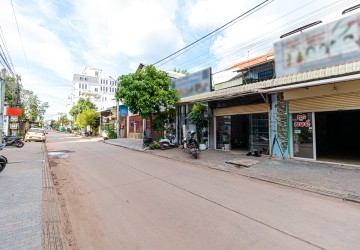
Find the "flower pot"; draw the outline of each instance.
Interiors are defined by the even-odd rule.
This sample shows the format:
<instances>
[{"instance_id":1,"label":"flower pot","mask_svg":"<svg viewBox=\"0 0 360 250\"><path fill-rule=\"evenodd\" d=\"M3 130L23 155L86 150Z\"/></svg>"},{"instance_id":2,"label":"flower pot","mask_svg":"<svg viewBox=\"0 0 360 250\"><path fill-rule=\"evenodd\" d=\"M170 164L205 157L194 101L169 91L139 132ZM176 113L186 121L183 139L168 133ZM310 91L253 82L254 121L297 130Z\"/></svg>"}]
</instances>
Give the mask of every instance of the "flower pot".
<instances>
[{"instance_id":1,"label":"flower pot","mask_svg":"<svg viewBox=\"0 0 360 250\"><path fill-rule=\"evenodd\" d=\"M204 144L199 144L200 151L201 150L206 150L206 145Z\"/></svg>"}]
</instances>

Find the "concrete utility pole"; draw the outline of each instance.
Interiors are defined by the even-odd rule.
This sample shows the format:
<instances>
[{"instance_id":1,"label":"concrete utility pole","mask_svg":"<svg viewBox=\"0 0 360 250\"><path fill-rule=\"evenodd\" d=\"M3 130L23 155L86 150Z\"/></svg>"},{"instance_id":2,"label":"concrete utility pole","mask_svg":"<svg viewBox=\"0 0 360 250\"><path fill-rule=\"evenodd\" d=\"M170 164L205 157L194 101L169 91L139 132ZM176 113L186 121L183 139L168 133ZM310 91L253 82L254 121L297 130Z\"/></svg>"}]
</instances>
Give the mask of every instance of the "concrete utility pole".
<instances>
[{"instance_id":1,"label":"concrete utility pole","mask_svg":"<svg viewBox=\"0 0 360 250\"><path fill-rule=\"evenodd\" d=\"M4 67L1 71L0 84L0 128L1 144L2 142L3 124L4 106L5 87L6 70Z\"/></svg>"},{"instance_id":2,"label":"concrete utility pole","mask_svg":"<svg viewBox=\"0 0 360 250\"><path fill-rule=\"evenodd\" d=\"M118 139L119 137L119 129L120 128L119 124L120 126L119 121L120 123L119 118L119 100L115 98L116 102L116 123L115 128L117 136ZM110 76L108 77L115 81L116 85L117 88L117 80L116 80L112 77Z\"/></svg>"}]
</instances>

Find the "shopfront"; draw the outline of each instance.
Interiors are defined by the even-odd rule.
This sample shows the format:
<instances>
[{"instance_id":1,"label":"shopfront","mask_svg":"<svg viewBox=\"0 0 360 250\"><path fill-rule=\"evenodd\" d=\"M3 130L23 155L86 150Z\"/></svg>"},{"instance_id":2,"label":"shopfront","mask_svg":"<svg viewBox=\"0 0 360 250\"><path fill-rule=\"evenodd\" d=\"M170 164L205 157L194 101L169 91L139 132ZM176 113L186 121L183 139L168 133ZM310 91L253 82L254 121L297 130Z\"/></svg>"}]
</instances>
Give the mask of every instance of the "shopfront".
<instances>
[{"instance_id":1,"label":"shopfront","mask_svg":"<svg viewBox=\"0 0 360 250\"><path fill-rule=\"evenodd\" d=\"M265 103L263 98L259 96L253 96L249 97L240 97L244 105L239 105L220 108L214 108L214 127L215 149L226 150L260 151L264 153L268 153L269 147L269 108L267 103ZM231 100L227 101L218 102L217 106L225 106L235 102Z\"/></svg>"},{"instance_id":2,"label":"shopfront","mask_svg":"<svg viewBox=\"0 0 360 250\"><path fill-rule=\"evenodd\" d=\"M284 92L284 98L288 101L290 117L291 141L291 152L292 157L296 157L324 161L342 162L352 164L360 164L360 134L358 131L360 127L360 80L355 80L346 82L336 83L300 89L289 90Z\"/></svg>"}]
</instances>

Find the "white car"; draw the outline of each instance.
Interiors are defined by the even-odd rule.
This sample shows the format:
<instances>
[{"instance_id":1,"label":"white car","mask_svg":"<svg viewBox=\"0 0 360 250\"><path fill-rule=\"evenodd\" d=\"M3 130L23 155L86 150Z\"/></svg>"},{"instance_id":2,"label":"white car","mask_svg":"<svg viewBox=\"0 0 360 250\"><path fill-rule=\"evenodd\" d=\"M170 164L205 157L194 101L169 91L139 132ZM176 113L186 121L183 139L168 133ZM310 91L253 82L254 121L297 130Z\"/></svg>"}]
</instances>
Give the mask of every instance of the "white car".
<instances>
[{"instance_id":1,"label":"white car","mask_svg":"<svg viewBox=\"0 0 360 250\"><path fill-rule=\"evenodd\" d=\"M26 133L25 138L25 142L32 141L40 141L45 142L46 140L45 132L44 129L38 128L30 128L28 132Z\"/></svg>"}]
</instances>

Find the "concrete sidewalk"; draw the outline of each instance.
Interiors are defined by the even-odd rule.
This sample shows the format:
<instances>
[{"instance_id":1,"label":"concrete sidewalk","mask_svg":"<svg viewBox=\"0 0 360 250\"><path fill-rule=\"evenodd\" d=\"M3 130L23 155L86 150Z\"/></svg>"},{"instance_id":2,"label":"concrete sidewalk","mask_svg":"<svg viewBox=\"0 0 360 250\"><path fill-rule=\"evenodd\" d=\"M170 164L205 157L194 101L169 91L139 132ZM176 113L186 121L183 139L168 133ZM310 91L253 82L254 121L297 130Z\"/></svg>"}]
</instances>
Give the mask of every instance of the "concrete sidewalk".
<instances>
[{"instance_id":1,"label":"concrete sidewalk","mask_svg":"<svg viewBox=\"0 0 360 250\"><path fill-rule=\"evenodd\" d=\"M348 166L344 166L337 164L294 160L292 159L269 159L269 156L264 155L260 157L247 156L241 152L223 151L208 149L201 152L199 159L195 159L190 155L184 152L181 148L177 148L165 150L144 150L142 147L142 139L128 139L122 138L118 139L105 140L105 143L145 152L151 154L212 168L237 174L260 180L283 185L324 195L341 199L360 203L360 167ZM234 166L236 165L225 163L232 160L239 160L242 159L250 159L260 161L249 168L239 167Z\"/></svg>"},{"instance_id":2,"label":"concrete sidewalk","mask_svg":"<svg viewBox=\"0 0 360 250\"><path fill-rule=\"evenodd\" d=\"M56 213L57 205L52 186L52 180L47 163L47 155L44 143L39 143L31 142L26 144L23 148L6 147L0 154L8 157L8 163L5 168L0 174L0 249L62 249L62 243L58 226L59 222L59 218Z\"/></svg>"}]
</instances>

